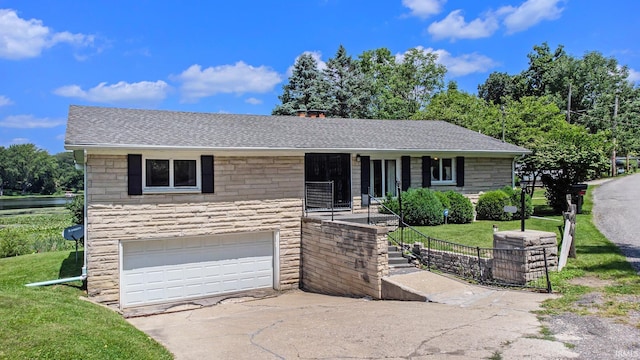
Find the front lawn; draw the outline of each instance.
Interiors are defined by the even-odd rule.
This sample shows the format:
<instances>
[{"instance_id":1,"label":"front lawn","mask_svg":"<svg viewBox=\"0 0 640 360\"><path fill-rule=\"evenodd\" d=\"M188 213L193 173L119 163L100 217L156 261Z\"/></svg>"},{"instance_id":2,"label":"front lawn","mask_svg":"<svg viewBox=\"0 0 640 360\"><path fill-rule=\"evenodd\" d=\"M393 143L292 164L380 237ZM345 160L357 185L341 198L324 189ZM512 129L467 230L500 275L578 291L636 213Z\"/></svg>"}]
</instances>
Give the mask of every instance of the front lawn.
<instances>
[{"instance_id":1,"label":"front lawn","mask_svg":"<svg viewBox=\"0 0 640 360\"><path fill-rule=\"evenodd\" d=\"M602 235L592 222L591 210L593 205L592 193L596 186L590 186L583 205L583 213L577 215L576 234L576 243L577 259L570 258L566 267L560 272L551 272L550 276L554 292L562 294L559 298L544 302L542 314L555 314L567 312L613 317L620 321L631 323L640 328L640 278L617 247ZM470 246L492 247L493 225L498 226L499 230L520 230L520 221L477 221L470 224L415 227L421 232L431 237ZM560 242L561 236L562 216L554 216L536 217L526 220L526 229L530 229L553 232L557 234ZM537 189L533 199L536 210L542 209L544 213L551 210L544 205L543 191Z\"/></svg>"},{"instance_id":2,"label":"front lawn","mask_svg":"<svg viewBox=\"0 0 640 360\"><path fill-rule=\"evenodd\" d=\"M435 226L423 226L413 227L422 233L433 238L470 246L475 246L487 248L493 247L493 225L497 226L499 231L510 230L520 230L521 225L519 220L515 221L497 221L480 220L467 224L451 224ZM532 218L525 221L525 229L553 232L560 236L560 227L562 224L562 216L553 216L544 219Z\"/></svg>"},{"instance_id":3,"label":"front lawn","mask_svg":"<svg viewBox=\"0 0 640 360\"><path fill-rule=\"evenodd\" d=\"M0 358L23 359L171 359L172 355L158 343L126 322L121 315L103 307L81 299L86 293L80 289L81 282L44 287L30 288L23 286L28 283L80 275L82 253L76 265L74 252L60 251L0 259L0 354Z\"/></svg>"}]
</instances>

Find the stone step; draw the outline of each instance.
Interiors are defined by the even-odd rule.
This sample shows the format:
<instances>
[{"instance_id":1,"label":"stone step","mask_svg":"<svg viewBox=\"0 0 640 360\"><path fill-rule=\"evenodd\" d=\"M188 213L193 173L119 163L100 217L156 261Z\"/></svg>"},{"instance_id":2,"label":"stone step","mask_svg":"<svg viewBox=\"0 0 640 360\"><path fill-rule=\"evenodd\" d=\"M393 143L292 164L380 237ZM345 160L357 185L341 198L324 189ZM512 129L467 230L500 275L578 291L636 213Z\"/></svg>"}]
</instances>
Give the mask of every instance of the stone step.
<instances>
[{"instance_id":1,"label":"stone step","mask_svg":"<svg viewBox=\"0 0 640 360\"><path fill-rule=\"evenodd\" d=\"M402 253L399 251L393 250L395 251L388 251L388 258L401 257L402 257Z\"/></svg>"},{"instance_id":2,"label":"stone step","mask_svg":"<svg viewBox=\"0 0 640 360\"><path fill-rule=\"evenodd\" d=\"M396 264L389 264L389 269L402 269L411 268L415 268L415 265L412 264L407 262L408 263Z\"/></svg>"},{"instance_id":3,"label":"stone step","mask_svg":"<svg viewBox=\"0 0 640 360\"><path fill-rule=\"evenodd\" d=\"M408 259L401 257L396 257L392 258L389 258L388 261L389 265L402 264L408 263Z\"/></svg>"}]
</instances>

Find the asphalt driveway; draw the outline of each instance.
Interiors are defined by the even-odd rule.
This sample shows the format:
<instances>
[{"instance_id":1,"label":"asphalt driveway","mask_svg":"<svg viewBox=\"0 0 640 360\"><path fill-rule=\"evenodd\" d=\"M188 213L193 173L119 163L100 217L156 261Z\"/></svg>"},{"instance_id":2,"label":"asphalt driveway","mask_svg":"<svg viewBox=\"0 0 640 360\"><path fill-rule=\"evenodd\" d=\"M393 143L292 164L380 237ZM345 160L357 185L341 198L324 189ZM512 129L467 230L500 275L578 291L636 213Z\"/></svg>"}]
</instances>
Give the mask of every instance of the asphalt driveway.
<instances>
[{"instance_id":1,"label":"asphalt driveway","mask_svg":"<svg viewBox=\"0 0 640 360\"><path fill-rule=\"evenodd\" d=\"M531 358L546 359L572 358L578 356L561 343L540 339L540 323L532 313L548 295L521 291L500 291L481 288L480 293L462 287L456 300L448 304L420 302L377 301L329 296L296 291L291 291L272 298L251 301L233 300L215 306L180 312L128 319L132 324L163 344L179 359L432 359L482 359L500 353L503 359ZM470 296L465 302L458 299L466 294Z\"/></svg>"}]
</instances>

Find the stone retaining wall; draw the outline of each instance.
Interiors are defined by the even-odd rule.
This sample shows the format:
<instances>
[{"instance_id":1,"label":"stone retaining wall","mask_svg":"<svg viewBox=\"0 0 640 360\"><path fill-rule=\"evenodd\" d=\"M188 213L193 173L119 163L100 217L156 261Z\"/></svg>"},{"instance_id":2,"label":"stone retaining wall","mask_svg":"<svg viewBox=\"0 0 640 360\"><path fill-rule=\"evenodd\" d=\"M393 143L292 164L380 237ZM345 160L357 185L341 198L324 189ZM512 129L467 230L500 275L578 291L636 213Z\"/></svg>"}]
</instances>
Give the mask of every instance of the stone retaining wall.
<instances>
[{"instance_id":1,"label":"stone retaining wall","mask_svg":"<svg viewBox=\"0 0 640 360\"><path fill-rule=\"evenodd\" d=\"M389 271L388 260L388 244L386 238L387 231L383 228L367 225L338 221L333 221L310 218L302 218L301 258L302 271L301 280L301 285L306 290L319 293L344 296L369 296L375 299L381 299L382 277L387 276Z\"/></svg>"}]
</instances>

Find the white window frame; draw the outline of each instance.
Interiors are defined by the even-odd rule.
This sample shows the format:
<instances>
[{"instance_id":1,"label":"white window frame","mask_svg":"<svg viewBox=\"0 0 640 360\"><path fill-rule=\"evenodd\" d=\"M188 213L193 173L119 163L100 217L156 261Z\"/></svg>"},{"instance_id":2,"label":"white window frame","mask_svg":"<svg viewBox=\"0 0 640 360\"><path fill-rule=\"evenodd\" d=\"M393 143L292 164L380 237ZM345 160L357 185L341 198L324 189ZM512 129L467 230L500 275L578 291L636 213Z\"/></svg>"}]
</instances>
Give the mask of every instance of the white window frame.
<instances>
[{"instance_id":1,"label":"white window frame","mask_svg":"<svg viewBox=\"0 0 640 360\"><path fill-rule=\"evenodd\" d=\"M373 195L374 180L375 176L374 171L373 161L381 161L382 180L382 184L383 194L379 198L385 198L387 193L385 190L387 189L386 178L387 180L385 161L390 160L394 160L396 165L396 173L394 179L402 181L401 176L402 175L401 168L401 158L385 157L370 157L370 181L371 191ZM397 193L393 196L396 197ZM395 187L395 182L393 186Z\"/></svg>"},{"instance_id":2,"label":"white window frame","mask_svg":"<svg viewBox=\"0 0 640 360\"><path fill-rule=\"evenodd\" d=\"M432 174L431 168L431 164L429 170L429 176L432 176L431 181L432 185L455 185L457 180L456 167L456 157L440 157L436 156L432 157L432 161L438 161L439 167L439 172L442 176L443 172L443 159L451 159L451 180L441 180L433 179Z\"/></svg>"},{"instance_id":3,"label":"white window frame","mask_svg":"<svg viewBox=\"0 0 640 360\"><path fill-rule=\"evenodd\" d=\"M143 193L196 193L201 191L201 161L199 156L168 156L165 154L150 154L142 156L142 185ZM149 160L169 160L169 186L160 187L156 186L149 187L146 183L147 176L146 161ZM187 160L196 162L196 186L182 186L178 187L174 186L174 160Z\"/></svg>"}]
</instances>

